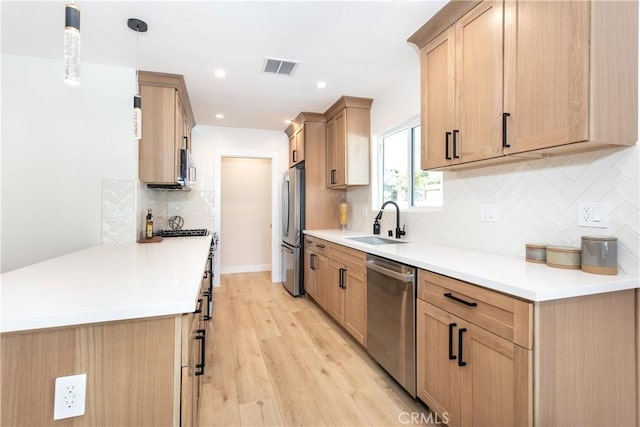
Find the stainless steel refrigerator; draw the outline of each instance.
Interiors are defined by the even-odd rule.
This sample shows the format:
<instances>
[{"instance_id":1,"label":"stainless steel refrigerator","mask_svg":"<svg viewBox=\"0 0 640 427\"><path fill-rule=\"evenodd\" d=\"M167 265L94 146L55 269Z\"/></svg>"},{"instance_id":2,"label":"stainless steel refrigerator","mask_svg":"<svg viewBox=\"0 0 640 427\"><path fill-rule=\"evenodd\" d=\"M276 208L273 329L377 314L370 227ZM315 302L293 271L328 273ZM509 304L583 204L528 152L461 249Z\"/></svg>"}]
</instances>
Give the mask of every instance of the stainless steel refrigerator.
<instances>
[{"instance_id":1,"label":"stainless steel refrigerator","mask_svg":"<svg viewBox=\"0 0 640 427\"><path fill-rule=\"evenodd\" d=\"M282 223L283 227L281 248L283 263L283 270L285 277L283 283L287 290L294 296L304 295L303 278L303 263L302 232L304 228L304 210L305 202L304 187L304 165L300 164L290 169L284 175L282 190Z\"/></svg>"}]
</instances>

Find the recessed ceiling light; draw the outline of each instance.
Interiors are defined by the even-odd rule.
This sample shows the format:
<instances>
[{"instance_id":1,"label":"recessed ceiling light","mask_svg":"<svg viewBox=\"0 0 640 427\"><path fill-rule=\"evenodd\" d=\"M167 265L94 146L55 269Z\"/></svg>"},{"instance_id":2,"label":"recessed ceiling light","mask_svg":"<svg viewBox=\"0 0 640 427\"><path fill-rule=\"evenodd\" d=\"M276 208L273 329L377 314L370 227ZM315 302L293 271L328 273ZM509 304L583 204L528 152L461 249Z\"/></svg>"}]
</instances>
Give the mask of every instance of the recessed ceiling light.
<instances>
[{"instance_id":1,"label":"recessed ceiling light","mask_svg":"<svg viewBox=\"0 0 640 427\"><path fill-rule=\"evenodd\" d=\"M218 78L222 78L226 77L226 72L223 70L219 69L214 72L214 76Z\"/></svg>"},{"instance_id":2,"label":"recessed ceiling light","mask_svg":"<svg viewBox=\"0 0 640 427\"><path fill-rule=\"evenodd\" d=\"M319 81L316 83L316 87L319 89L323 89L327 87L327 83L323 81Z\"/></svg>"},{"instance_id":3,"label":"recessed ceiling light","mask_svg":"<svg viewBox=\"0 0 640 427\"><path fill-rule=\"evenodd\" d=\"M291 119L288 119L284 120L284 123L287 124L291 124L292 122L292 120Z\"/></svg>"},{"instance_id":4,"label":"recessed ceiling light","mask_svg":"<svg viewBox=\"0 0 640 427\"><path fill-rule=\"evenodd\" d=\"M222 114L218 114L220 113L216 114L216 118L219 119L223 119L224 117L224 115Z\"/></svg>"}]
</instances>

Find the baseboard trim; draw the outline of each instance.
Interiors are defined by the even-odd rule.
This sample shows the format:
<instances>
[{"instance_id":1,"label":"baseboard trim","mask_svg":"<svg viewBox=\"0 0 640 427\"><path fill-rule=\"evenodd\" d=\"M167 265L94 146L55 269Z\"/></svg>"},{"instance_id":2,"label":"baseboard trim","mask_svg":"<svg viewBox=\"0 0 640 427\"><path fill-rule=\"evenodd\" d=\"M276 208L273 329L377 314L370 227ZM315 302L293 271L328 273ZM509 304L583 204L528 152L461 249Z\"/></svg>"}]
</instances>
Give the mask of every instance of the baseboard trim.
<instances>
[{"instance_id":1,"label":"baseboard trim","mask_svg":"<svg viewBox=\"0 0 640 427\"><path fill-rule=\"evenodd\" d=\"M221 274L226 274L245 273L256 272L271 271L271 264L262 264L260 265L249 265L239 266L221 267Z\"/></svg>"}]
</instances>

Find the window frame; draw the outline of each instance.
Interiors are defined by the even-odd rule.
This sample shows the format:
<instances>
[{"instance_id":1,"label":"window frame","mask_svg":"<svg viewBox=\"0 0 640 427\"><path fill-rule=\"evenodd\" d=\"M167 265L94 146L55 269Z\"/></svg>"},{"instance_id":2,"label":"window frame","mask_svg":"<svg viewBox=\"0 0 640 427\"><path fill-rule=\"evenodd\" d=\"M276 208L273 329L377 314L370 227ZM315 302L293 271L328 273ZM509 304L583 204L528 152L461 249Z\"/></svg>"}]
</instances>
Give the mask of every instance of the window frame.
<instances>
[{"instance_id":1,"label":"window frame","mask_svg":"<svg viewBox=\"0 0 640 427\"><path fill-rule=\"evenodd\" d=\"M416 163L419 165L420 159L416 162L416 151L415 136L421 126L420 116L416 116L409 120L379 133L376 137L376 164L374 185L372 189L372 209L375 210L385 201L384 196L384 139L404 130L408 130L406 144L408 144L407 157L408 166L407 170L411 178L408 184L409 188L408 206L399 206L402 211L427 211L442 210L444 203L444 196L440 205L415 205L415 173L422 169L416 169ZM428 171L431 173L440 173L440 187L439 191L443 192L443 186L444 176L442 172L436 171Z\"/></svg>"}]
</instances>

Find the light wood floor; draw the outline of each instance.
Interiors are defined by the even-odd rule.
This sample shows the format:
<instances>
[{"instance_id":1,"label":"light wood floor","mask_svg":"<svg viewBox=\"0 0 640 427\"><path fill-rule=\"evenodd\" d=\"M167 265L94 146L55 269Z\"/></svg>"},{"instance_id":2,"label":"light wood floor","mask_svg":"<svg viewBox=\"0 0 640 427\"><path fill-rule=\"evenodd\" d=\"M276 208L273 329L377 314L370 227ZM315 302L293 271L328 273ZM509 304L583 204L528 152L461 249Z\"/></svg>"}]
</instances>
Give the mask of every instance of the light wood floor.
<instances>
[{"instance_id":1,"label":"light wood floor","mask_svg":"<svg viewBox=\"0 0 640 427\"><path fill-rule=\"evenodd\" d=\"M213 323L208 322L214 339L207 339L207 365L201 399L200 426L271 425L320 425L341 426L406 425L411 413L428 414L426 407L420 402L413 399L390 378L368 355L365 350L335 323L309 298L292 298L281 285L270 283L270 273L247 273L221 276L221 287L214 290L214 308Z\"/></svg>"}]
</instances>

